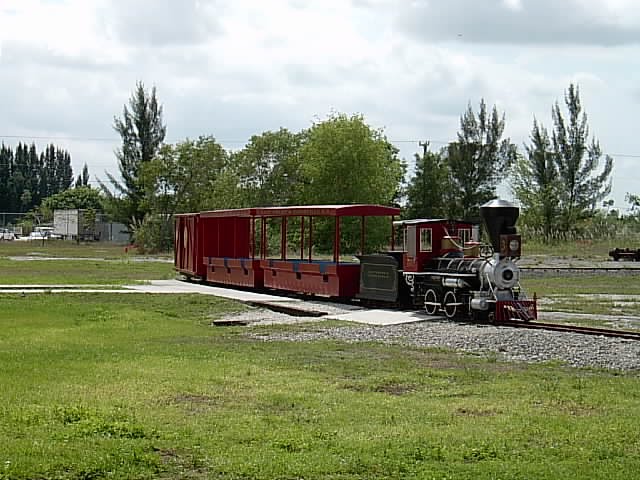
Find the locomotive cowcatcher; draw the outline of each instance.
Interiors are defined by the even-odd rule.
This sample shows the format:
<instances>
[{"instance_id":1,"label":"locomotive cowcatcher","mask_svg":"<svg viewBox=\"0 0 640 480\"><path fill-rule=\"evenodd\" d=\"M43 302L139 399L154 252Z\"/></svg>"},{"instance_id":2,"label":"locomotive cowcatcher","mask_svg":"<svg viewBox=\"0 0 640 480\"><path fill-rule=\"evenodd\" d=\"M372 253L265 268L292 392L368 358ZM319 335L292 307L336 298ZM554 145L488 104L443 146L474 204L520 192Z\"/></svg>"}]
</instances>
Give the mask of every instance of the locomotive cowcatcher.
<instances>
[{"instance_id":1,"label":"locomotive cowcatcher","mask_svg":"<svg viewBox=\"0 0 640 480\"><path fill-rule=\"evenodd\" d=\"M394 220L399 213L398 208L375 205L332 205L252 208L213 211L178 215L176 220L175 251L175 269L189 279L197 279L211 283L257 289L270 289L355 300L380 305L423 308L430 315L470 317L479 321L532 320L537 318L536 298L528 299L520 285L520 270L516 263L521 255L521 238L515 226L520 210L505 200L492 200L479 209L491 244L483 245L479 242L480 226L468 221L445 219ZM390 217L390 249L372 254L365 253L367 217ZM341 224L344 217L360 218L360 252L350 262L340 258ZM318 217L327 217L333 221L333 254L331 259L313 259L314 223ZM267 226L274 218L278 220L280 252L276 259L268 256ZM293 218L299 218L299 255L292 259L289 251L287 229ZM397 236L402 237L402 249L397 249L394 244Z\"/></svg>"}]
</instances>

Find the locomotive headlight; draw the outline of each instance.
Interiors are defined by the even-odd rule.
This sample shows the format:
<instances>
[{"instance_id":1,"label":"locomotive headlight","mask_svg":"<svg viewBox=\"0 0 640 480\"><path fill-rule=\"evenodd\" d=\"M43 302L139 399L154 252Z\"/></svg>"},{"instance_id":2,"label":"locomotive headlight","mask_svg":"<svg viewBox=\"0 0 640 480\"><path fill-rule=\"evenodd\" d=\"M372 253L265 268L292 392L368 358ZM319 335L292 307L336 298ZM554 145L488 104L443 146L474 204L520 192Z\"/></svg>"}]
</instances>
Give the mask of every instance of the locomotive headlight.
<instances>
[{"instance_id":1,"label":"locomotive headlight","mask_svg":"<svg viewBox=\"0 0 640 480\"><path fill-rule=\"evenodd\" d=\"M513 279L514 275L514 272L511 270L504 270L502 274L502 278L507 282L509 282Z\"/></svg>"},{"instance_id":2,"label":"locomotive headlight","mask_svg":"<svg viewBox=\"0 0 640 480\"><path fill-rule=\"evenodd\" d=\"M509 243L509 249L512 251L516 251L519 249L520 245L520 244L519 240L515 239L512 239Z\"/></svg>"}]
</instances>

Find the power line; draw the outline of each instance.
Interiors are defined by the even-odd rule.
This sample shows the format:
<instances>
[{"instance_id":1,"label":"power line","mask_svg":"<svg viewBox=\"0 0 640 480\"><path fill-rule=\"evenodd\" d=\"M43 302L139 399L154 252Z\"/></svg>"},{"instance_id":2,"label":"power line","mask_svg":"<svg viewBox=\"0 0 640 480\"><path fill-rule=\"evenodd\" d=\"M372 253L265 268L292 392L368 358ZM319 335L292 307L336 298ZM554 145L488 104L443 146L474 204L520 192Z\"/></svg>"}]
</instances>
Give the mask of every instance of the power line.
<instances>
[{"instance_id":1,"label":"power line","mask_svg":"<svg viewBox=\"0 0 640 480\"><path fill-rule=\"evenodd\" d=\"M117 137L93 137L71 136L40 136L18 135L0 135L0 139L17 139L40 140L61 140L87 142L119 142L122 140ZM390 139L389 142L394 144L401 143L411 143L416 144L420 147L423 147L423 140L417 139L397 139L399 140ZM609 153L603 152L604 155L608 155L612 157L627 158L640 158L640 154L614 153ZM248 143L250 140L224 139L215 138L215 141L226 144L237 144ZM428 140L429 144L448 145L452 141L436 140ZM184 139L170 140L166 143L172 143L184 140Z\"/></svg>"}]
</instances>

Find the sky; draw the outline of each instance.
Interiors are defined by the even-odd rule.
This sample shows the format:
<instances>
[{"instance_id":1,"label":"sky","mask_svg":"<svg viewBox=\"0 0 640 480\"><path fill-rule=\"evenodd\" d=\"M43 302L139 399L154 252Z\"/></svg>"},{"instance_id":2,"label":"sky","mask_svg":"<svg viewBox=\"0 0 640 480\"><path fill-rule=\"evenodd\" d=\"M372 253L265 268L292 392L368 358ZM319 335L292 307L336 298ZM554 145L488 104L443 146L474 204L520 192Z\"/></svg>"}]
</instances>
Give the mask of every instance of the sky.
<instances>
[{"instance_id":1,"label":"sky","mask_svg":"<svg viewBox=\"0 0 640 480\"><path fill-rule=\"evenodd\" d=\"M120 140L113 128L138 81L155 88L164 111L168 143L211 134L228 150L241 149L252 135L284 127L297 132L335 112L360 113L372 127L381 128L411 166L420 141L428 141L434 150L455 139L461 115L470 104L476 111L481 98L506 115L505 135L521 149L528 141L534 118L550 129L553 103L562 102L569 83L578 83L591 132L614 161L612 198L619 209L626 208L625 193L640 193L640 132L636 121L640 108L640 2L633 0L171 0L0 0L0 140L9 145L34 141L40 148L52 142L70 151L76 176L86 162L93 180L118 173L114 152ZM500 195L510 199L508 187L500 187Z\"/></svg>"}]
</instances>

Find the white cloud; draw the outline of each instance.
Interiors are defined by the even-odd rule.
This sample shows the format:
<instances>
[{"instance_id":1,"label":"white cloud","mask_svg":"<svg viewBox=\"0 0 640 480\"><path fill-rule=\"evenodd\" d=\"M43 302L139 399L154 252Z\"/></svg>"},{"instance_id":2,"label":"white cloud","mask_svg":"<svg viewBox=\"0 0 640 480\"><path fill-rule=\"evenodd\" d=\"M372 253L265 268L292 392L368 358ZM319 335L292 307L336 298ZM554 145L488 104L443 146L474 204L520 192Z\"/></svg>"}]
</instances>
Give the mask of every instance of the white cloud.
<instances>
[{"instance_id":1,"label":"white cloud","mask_svg":"<svg viewBox=\"0 0 640 480\"><path fill-rule=\"evenodd\" d=\"M521 10L522 8L522 1L520 0L503 0L504 5L508 8L514 10Z\"/></svg>"},{"instance_id":2,"label":"white cloud","mask_svg":"<svg viewBox=\"0 0 640 480\"><path fill-rule=\"evenodd\" d=\"M97 141L55 141L71 150L76 172L87 162L92 173L101 176L105 168L117 173L113 150L118 140L111 127L114 115L119 115L138 79L156 87L164 108L170 141L212 133L230 148L238 148L253 134L283 126L297 131L332 111L361 112L372 125L385 128L390 139L417 143L397 143L406 159L418 150L417 140L448 141L455 137L460 116L470 102L475 109L481 97L506 113L507 133L518 145L527 140L534 116L550 127L550 109L571 81L579 81L590 124L607 152L640 153L633 130L638 102L637 74L631 60L637 56L640 21L640 5L630 1L472 0L414 0L354 0L194 1L183 2L140 0L2 0L0 7L0 102L0 135L47 135L57 137L112 137L116 143ZM623 204L624 192L637 190L630 159L619 159L614 170L616 203Z\"/></svg>"}]
</instances>

